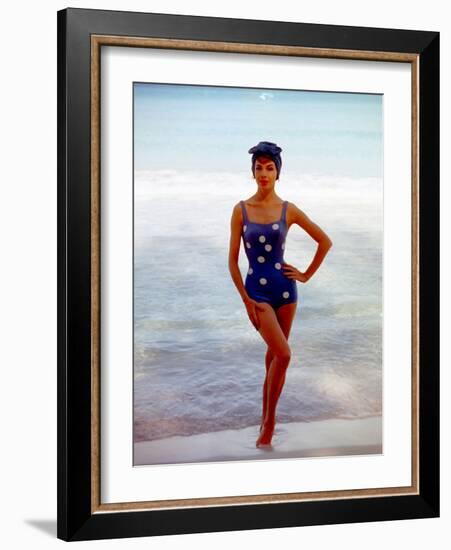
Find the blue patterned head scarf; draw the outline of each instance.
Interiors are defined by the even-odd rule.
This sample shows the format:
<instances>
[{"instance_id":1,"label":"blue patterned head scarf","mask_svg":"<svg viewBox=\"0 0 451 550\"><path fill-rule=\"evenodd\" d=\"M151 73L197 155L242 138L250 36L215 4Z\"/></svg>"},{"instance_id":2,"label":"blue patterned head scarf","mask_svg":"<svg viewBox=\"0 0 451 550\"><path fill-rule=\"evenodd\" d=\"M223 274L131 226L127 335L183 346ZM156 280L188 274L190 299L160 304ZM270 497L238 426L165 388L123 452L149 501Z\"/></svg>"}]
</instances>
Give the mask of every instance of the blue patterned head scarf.
<instances>
[{"instance_id":1,"label":"blue patterned head scarf","mask_svg":"<svg viewBox=\"0 0 451 550\"><path fill-rule=\"evenodd\" d=\"M280 154L282 149L274 143L266 141L261 141L255 146L249 149L248 153L252 154L252 171L254 175L255 163L259 156L266 156L272 159L276 165L277 175L277 180L279 177L282 164L282 160Z\"/></svg>"}]
</instances>

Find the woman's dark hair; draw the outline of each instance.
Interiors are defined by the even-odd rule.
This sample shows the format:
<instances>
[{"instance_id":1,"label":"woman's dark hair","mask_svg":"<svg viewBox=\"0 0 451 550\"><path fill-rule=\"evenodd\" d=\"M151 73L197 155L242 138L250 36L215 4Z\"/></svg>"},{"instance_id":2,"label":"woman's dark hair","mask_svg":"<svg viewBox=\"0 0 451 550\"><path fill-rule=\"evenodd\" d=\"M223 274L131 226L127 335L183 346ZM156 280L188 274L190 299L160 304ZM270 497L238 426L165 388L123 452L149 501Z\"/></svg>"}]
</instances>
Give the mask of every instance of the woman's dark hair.
<instances>
[{"instance_id":1,"label":"woman's dark hair","mask_svg":"<svg viewBox=\"0 0 451 550\"><path fill-rule=\"evenodd\" d=\"M252 172L255 176L255 163L258 157L264 156L269 158L275 163L277 172L277 180L280 174L282 164L282 160L280 154L282 149L274 143L266 141L261 141L254 147L250 148L248 152L252 154Z\"/></svg>"}]
</instances>

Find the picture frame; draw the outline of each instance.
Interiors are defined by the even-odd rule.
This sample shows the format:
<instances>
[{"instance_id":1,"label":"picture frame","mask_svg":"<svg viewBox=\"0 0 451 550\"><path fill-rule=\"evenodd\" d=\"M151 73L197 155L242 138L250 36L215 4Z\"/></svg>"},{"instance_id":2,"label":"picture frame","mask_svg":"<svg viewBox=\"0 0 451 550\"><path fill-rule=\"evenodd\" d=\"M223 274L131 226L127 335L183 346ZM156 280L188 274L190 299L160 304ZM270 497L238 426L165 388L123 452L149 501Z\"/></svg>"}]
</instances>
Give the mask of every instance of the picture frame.
<instances>
[{"instance_id":1,"label":"picture frame","mask_svg":"<svg viewBox=\"0 0 451 550\"><path fill-rule=\"evenodd\" d=\"M439 33L435 32L161 14L67 8L58 12L58 470L58 538L69 541L238 530L439 517ZM411 67L411 252L411 371L412 375L411 474L411 485L332 490L225 496L154 500L150 491L148 500L103 503L101 499L101 397L100 356L101 314L100 294L102 281L100 243L102 202L101 185L100 81L101 71L100 55L103 47L139 48L299 57L405 63Z\"/></svg>"}]
</instances>

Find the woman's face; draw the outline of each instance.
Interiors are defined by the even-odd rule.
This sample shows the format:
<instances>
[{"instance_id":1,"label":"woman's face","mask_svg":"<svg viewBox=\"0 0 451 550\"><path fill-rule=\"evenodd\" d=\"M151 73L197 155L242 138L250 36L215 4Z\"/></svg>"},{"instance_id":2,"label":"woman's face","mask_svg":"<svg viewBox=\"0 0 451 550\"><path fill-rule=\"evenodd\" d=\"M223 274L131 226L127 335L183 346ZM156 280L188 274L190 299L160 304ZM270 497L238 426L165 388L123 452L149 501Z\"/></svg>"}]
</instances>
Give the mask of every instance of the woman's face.
<instances>
[{"instance_id":1,"label":"woman's face","mask_svg":"<svg viewBox=\"0 0 451 550\"><path fill-rule=\"evenodd\" d=\"M274 161L266 157L258 157L256 160L254 170L254 176L256 180L258 185L263 189L268 189L273 187L275 183L277 176L277 170Z\"/></svg>"}]
</instances>

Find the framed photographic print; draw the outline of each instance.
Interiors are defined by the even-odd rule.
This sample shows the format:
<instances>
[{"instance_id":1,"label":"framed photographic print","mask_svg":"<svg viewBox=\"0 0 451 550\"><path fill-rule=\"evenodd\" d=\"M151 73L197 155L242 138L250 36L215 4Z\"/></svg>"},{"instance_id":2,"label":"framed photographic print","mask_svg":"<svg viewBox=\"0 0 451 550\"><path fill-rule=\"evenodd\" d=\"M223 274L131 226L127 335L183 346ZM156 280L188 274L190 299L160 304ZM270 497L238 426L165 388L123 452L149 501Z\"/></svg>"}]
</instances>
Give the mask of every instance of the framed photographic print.
<instances>
[{"instance_id":1,"label":"framed photographic print","mask_svg":"<svg viewBox=\"0 0 451 550\"><path fill-rule=\"evenodd\" d=\"M439 35L435 32L79 9L58 11L58 537L67 541L433 517L439 516Z\"/></svg>"}]
</instances>

